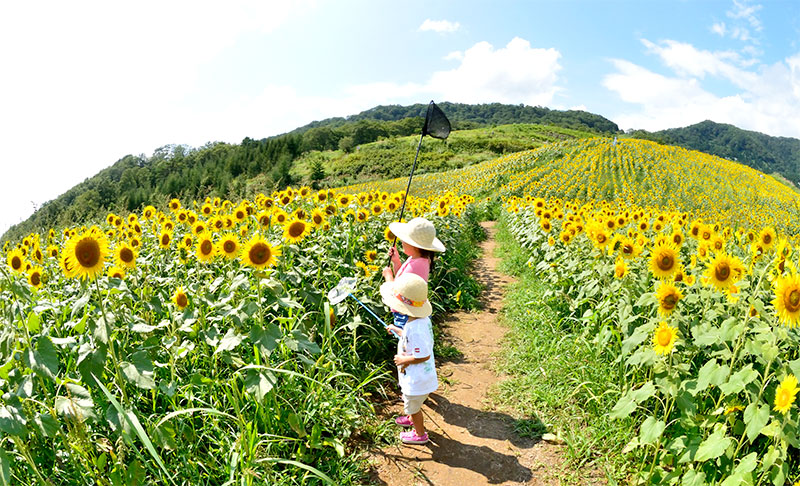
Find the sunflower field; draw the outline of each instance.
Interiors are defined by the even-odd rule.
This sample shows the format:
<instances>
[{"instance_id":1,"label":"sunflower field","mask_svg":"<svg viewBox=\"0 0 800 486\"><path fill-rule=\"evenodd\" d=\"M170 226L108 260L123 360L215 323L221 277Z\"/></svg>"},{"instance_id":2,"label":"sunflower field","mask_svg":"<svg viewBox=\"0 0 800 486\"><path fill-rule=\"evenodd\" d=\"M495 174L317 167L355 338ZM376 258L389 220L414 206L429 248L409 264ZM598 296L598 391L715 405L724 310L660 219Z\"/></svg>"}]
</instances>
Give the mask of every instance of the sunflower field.
<instances>
[{"instance_id":1,"label":"sunflower field","mask_svg":"<svg viewBox=\"0 0 800 486\"><path fill-rule=\"evenodd\" d=\"M508 227L530 255L528 263L550 285L549 298L563 308L566 319L613 359L618 372L609 391L618 398L609 415L614 419L631 422L639 431L623 451L635 461L630 482L637 484L721 485L768 484L779 486L800 481L800 409L797 400L800 371L800 255L797 224L800 195L771 178L740 165L703 154L641 141L596 139L583 142L550 146L518 156L517 166L525 169L509 173L508 180L500 189Z\"/></svg>"},{"instance_id":2,"label":"sunflower field","mask_svg":"<svg viewBox=\"0 0 800 486\"><path fill-rule=\"evenodd\" d=\"M381 434L374 420L375 399L386 394L393 343L381 324L363 318L360 308L350 299L331 307L325 297L343 276L357 277L359 298L377 311L384 309L376 296L392 235L386 230L403 202L403 192L310 190L306 187L286 190L235 203L218 199L192 202L187 208L176 198L163 208L145 207L141 212L108 217L94 225L35 234L4 248L0 277L0 432L0 484L361 484L363 472L354 443ZM475 240L479 235L473 197L442 192L435 198L408 197L405 215L430 217L448 249L432 273L434 312L473 305L480 289L466 273L475 252Z\"/></svg>"}]
</instances>

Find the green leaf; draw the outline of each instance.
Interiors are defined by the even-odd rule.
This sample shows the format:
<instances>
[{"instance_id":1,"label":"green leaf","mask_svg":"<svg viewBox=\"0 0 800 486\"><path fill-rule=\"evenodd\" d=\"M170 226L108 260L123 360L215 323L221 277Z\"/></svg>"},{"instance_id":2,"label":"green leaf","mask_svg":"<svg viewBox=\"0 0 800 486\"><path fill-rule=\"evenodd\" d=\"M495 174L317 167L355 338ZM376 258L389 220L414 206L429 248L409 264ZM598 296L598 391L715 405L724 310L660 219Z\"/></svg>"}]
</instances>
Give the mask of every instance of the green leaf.
<instances>
[{"instance_id":1,"label":"green leaf","mask_svg":"<svg viewBox=\"0 0 800 486\"><path fill-rule=\"evenodd\" d=\"M629 392L621 396L620 398L612 409L609 415L611 419L620 419L628 417L636 408L637 405L635 400L634 400Z\"/></svg>"},{"instance_id":2,"label":"green leaf","mask_svg":"<svg viewBox=\"0 0 800 486\"><path fill-rule=\"evenodd\" d=\"M48 412L44 412L35 417L33 421L36 428L42 436L51 438L57 435L59 428L59 421Z\"/></svg>"},{"instance_id":3,"label":"green leaf","mask_svg":"<svg viewBox=\"0 0 800 486\"><path fill-rule=\"evenodd\" d=\"M152 362L147 352L140 350L133 354L129 357L130 361L124 361L120 363L120 368L124 376L132 383L143 389L151 390L155 388L155 383L153 378L154 374L154 370Z\"/></svg>"},{"instance_id":4,"label":"green leaf","mask_svg":"<svg viewBox=\"0 0 800 486\"><path fill-rule=\"evenodd\" d=\"M652 382L646 382L643 386L636 390L631 393L631 396L636 403L640 404L655 395L656 389Z\"/></svg>"},{"instance_id":5,"label":"green leaf","mask_svg":"<svg viewBox=\"0 0 800 486\"><path fill-rule=\"evenodd\" d=\"M223 338L222 338L217 346L214 354L216 354L227 351L231 351L239 345L243 339L242 335L237 334L233 328L229 328L227 332Z\"/></svg>"},{"instance_id":6,"label":"green leaf","mask_svg":"<svg viewBox=\"0 0 800 486\"><path fill-rule=\"evenodd\" d=\"M79 385L72 383L68 383L64 386L69 393L67 396L57 396L55 402L55 407L58 413L63 415L72 417L82 422L87 419L95 419L94 404L90 394L87 389Z\"/></svg>"},{"instance_id":7,"label":"green leaf","mask_svg":"<svg viewBox=\"0 0 800 486\"><path fill-rule=\"evenodd\" d=\"M92 343L88 341L79 346L78 353L77 368L81 375L84 383L89 383L93 382L92 375L102 376L104 369L107 356L107 348L102 345L94 347Z\"/></svg>"},{"instance_id":8,"label":"green leaf","mask_svg":"<svg viewBox=\"0 0 800 486\"><path fill-rule=\"evenodd\" d=\"M257 323L252 325L250 332L250 341L259 348L260 352L265 356L269 356L276 348L282 336L281 328L274 324L268 324L265 330Z\"/></svg>"},{"instance_id":9,"label":"green leaf","mask_svg":"<svg viewBox=\"0 0 800 486\"><path fill-rule=\"evenodd\" d=\"M714 459L722 455L729 446L733 443L733 439L725 436L725 427L719 424L715 428L714 432L700 444L694 461L703 462L710 459Z\"/></svg>"},{"instance_id":10,"label":"green leaf","mask_svg":"<svg viewBox=\"0 0 800 486\"><path fill-rule=\"evenodd\" d=\"M7 486L11 485L12 478L11 473L11 461L3 448L0 448L0 486Z\"/></svg>"},{"instance_id":11,"label":"green leaf","mask_svg":"<svg viewBox=\"0 0 800 486\"><path fill-rule=\"evenodd\" d=\"M718 366L716 359L713 359L709 361L699 370L697 384L695 391L696 394L706 389L710 385L714 385L718 386L722 384L727 377L730 368L726 365Z\"/></svg>"},{"instance_id":12,"label":"green leaf","mask_svg":"<svg viewBox=\"0 0 800 486\"><path fill-rule=\"evenodd\" d=\"M91 292L87 292L75 302L72 307L70 319L74 319L76 315L79 311L84 309L89 301L91 296Z\"/></svg>"},{"instance_id":13,"label":"green leaf","mask_svg":"<svg viewBox=\"0 0 800 486\"><path fill-rule=\"evenodd\" d=\"M297 414L293 412L290 412L287 419L288 422L293 431L301 438L306 436L307 434Z\"/></svg>"},{"instance_id":14,"label":"green leaf","mask_svg":"<svg viewBox=\"0 0 800 486\"><path fill-rule=\"evenodd\" d=\"M27 323L26 323L28 331L32 334L38 333L41 329L41 325L40 320L38 316L35 312L30 312L28 315Z\"/></svg>"},{"instance_id":15,"label":"green leaf","mask_svg":"<svg viewBox=\"0 0 800 486\"><path fill-rule=\"evenodd\" d=\"M658 439L662 434L666 427L665 421L659 420L652 416L649 416L640 427L640 443L645 444L655 444Z\"/></svg>"},{"instance_id":16,"label":"green leaf","mask_svg":"<svg viewBox=\"0 0 800 486\"><path fill-rule=\"evenodd\" d=\"M40 336L36 341L36 351L28 350L28 358L30 363L31 369L43 378L55 381L59 371L59 364L58 353L52 342L48 336Z\"/></svg>"},{"instance_id":17,"label":"green leaf","mask_svg":"<svg viewBox=\"0 0 800 486\"><path fill-rule=\"evenodd\" d=\"M738 393L745 389L746 385L752 382L756 378L758 377L758 373L753 369L752 364L748 364L747 366L732 375L731 376L727 383L722 384L720 388L724 394L729 395Z\"/></svg>"},{"instance_id":18,"label":"green leaf","mask_svg":"<svg viewBox=\"0 0 800 486\"><path fill-rule=\"evenodd\" d=\"M770 415L770 411L769 406L765 404L759 406L755 401L747 406L744 412L744 421L746 425L745 433L746 433L748 439L751 443L760 435L761 431L768 422Z\"/></svg>"},{"instance_id":19,"label":"green leaf","mask_svg":"<svg viewBox=\"0 0 800 486\"><path fill-rule=\"evenodd\" d=\"M707 484L705 480L705 474L704 472L691 469L686 472L683 477L681 485L684 486L704 486Z\"/></svg>"},{"instance_id":20,"label":"green leaf","mask_svg":"<svg viewBox=\"0 0 800 486\"><path fill-rule=\"evenodd\" d=\"M19 408L10 405L6 405L0 408L0 431L6 434L26 438L28 430L26 426L27 422L22 412Z\"/></svg>"},{"instance_id":21,"label":"green leaf","mask_svg":"<svg viewBox=\"0 0 800 486\"><path fill-rule=\"evenodd\" d=\"M276 376L271 372L267 370L249 368L245 370L244 379L244 383L247 391L252 395L261 403L267 395L273 388L277 381Z\"/></svg>"}]
</instances>

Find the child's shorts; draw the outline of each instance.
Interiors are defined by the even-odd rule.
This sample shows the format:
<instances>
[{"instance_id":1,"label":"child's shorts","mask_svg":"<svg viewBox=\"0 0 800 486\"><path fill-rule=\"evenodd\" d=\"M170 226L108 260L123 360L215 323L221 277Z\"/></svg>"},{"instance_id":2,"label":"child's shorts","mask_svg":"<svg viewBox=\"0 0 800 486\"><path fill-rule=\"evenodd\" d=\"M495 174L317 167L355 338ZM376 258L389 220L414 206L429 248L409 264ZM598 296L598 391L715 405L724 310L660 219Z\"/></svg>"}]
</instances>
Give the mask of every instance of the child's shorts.
<instances>
[{"instance_id":1,"label":"child's shorts","mask_svg":"<svg viewBox=\"0 0 800 486\"><path fill-rule=\"evenodd\" d=\"M403 394L404 413L408 415L414 414L419 412L424 402L430 394L418 395L409 395Z\"/></svg>"},{"instance_id":2,"label":"child's shorts","mask_svg":"<svg viewBox=\"0 0 800 486\"><path fill-rule=\"evenodd\" d=\"M408 321L409 316L396 312L393 311L394 323L395 326L401 329L403 329L407 323Z\"/></svg>"}]
</instances>

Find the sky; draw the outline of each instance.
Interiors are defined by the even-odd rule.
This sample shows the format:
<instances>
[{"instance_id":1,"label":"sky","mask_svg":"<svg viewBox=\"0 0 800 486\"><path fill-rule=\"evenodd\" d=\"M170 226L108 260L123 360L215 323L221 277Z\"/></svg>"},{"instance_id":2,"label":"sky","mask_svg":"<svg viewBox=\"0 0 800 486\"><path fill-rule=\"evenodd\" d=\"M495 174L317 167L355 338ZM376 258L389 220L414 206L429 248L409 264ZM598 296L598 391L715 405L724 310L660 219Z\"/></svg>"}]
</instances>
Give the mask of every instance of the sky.
<instances>
[{"instance_id":1,"label":"sky","mask_svg":"<svg viewBox=\"0 0 800 486\"><path fill-rule=\"evenodd\" d=\"M377 105L440 102L524 104L559 109L579 109L605 116L624 129L657 130L691 125L707 119L773 135L800 138L800 2L793 0L613 0L492 0L385 1L381 0L140 1L48 1L0 3L0 233L29 216L35 209L128 154L151 156L156 148L175 143L198 147L210 142L240 143L244 137L258 139L283 133L316 120L359 113Z\"/></svg>"}]
</instances>

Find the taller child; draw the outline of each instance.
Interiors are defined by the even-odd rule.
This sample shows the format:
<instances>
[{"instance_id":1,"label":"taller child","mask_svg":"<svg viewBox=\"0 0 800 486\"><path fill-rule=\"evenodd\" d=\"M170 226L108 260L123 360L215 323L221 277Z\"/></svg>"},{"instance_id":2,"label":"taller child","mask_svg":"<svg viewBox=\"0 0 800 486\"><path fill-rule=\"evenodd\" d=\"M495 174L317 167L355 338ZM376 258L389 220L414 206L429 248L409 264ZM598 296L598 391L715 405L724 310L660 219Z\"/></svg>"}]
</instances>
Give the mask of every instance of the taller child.
<instances>
[{"instance_id":1,"label":"taller child","mask_svg":"<svg viewBox=\"0 0 800 486\"><path fill-rule=\"evenodd\" d=\"M427 282L436 253L443 253L446 249L442 242L436 237L436 230L432 222L422 217L412 219L406 223L396 222L390 223L389 230L401 241L403 252L410 257L405 262L401 263L397 249L393 246L389 251L392 267L385 268L382 273L386 281L390 282L401 275L408 273L416 274ZM408 316L392 308L394 319L394 325L389 325L389 331L393 330L399 334L408 320Z\"/></svg>"}]
</instances>

